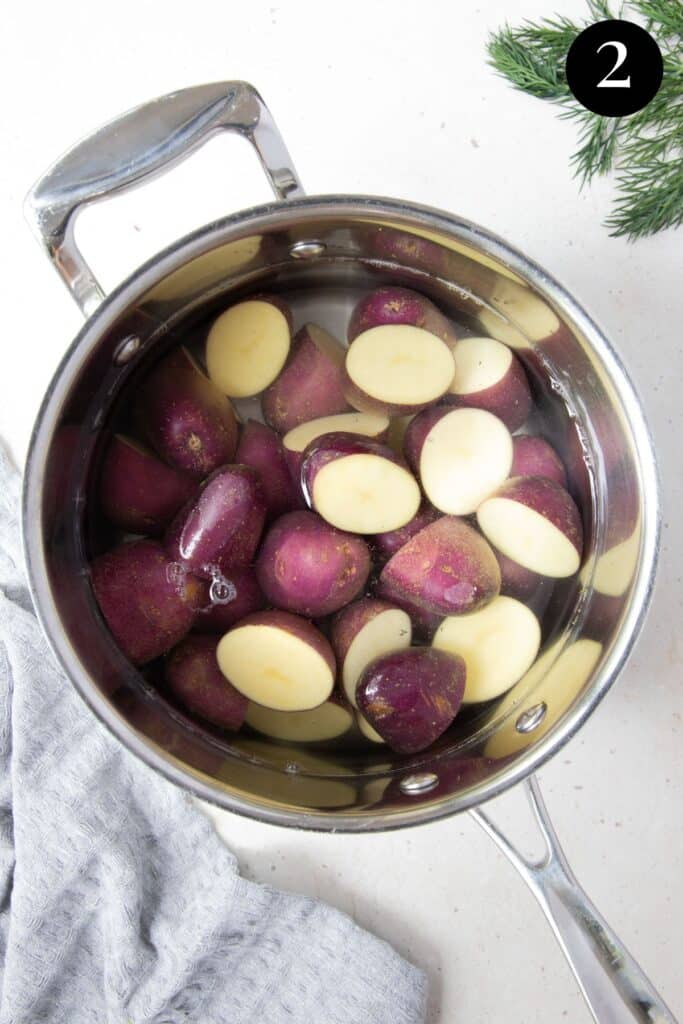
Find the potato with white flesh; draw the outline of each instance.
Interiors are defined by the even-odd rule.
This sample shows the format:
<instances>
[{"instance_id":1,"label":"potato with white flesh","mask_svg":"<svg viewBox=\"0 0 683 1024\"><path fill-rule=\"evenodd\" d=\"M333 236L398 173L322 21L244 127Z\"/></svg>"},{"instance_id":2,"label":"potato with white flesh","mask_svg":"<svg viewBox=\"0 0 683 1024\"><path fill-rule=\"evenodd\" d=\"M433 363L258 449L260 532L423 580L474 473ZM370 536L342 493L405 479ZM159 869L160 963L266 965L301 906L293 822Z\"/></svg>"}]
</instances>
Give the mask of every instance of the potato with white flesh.
<instances>
[{"instance_id":1,"label":"potato with white flesh","mask_svg":"<svg viewBox=\"0 0 683 1024\"><path fill-rule=\"evenodd\" d=\"M284 366L290 347L290 322L279 304L264 297L238 303L220 315L212 324L206 340L206 363L209 376L216 386L226 395L237 398L249 397L259 394L274 381Z\"/></svg>"},{"instance_id":2,"label":"potato with white flesh","mask_svg":"<svg viewBox=\"0 0 683 1024\"><path fill-rule=\"evenodd\" d=\"M347 350L345 366L347 399L352 406L360 411L383 412L396 416L419 412L445 395L452 382L455 368L452 353L446 344L429 331L409 325L385 325L372 328L357 336Z\"/></svg>"},{"instance_id":3,"label":"potato with white flesh","mask_svg":"<svg viewBox=\"0 0 683 1024\"><path fill-rule=\"evenodd\" d=\"M253 558L259 542L266 515L265 497L257 473L248 466L228 465L217 470L206 479L197 492L175 517L166 534L164 543L170 557L198 576L209 579L235 566L248 564Z\"/></svg>"},{"instance_id":4,"label":"potato with white flesh","mask_svg":"<svg viewBox=\"0 0 683 1024\"><path fill-rule=\"evenodd\" d=\"M567 475L563 461L553 447L541 437L529 435L521 435L513 438L513 459L510 473L510 477L521 476L540 476L553 480L561 486L567 489Z\"/></svg>"},{"instance_id":5,"label":"potato with white flesh","mask_svg":"<svg viewBox=\"0 0 683 1024\"><path fill-rule=\"evenodd\" d=\"M413 476L389 447L351 433L326 434L311 443L304 454L302 466L302 483L307 501L326 521L339 528L354 533L375 534L397 529L407 523L417 514L421 501L420 489Z\"/></svg>"},{"instance_id":6,"label":"potato with white flesh","mask_svg":"<svg viewBox=\"0 0 683 1024\"><path fill-rule=\"evenodd\" d=\"M486 500L477 511L477 519L482 532L499 551L531 571L553 578L566 578L577 572L580 566L583 547L583 531L580 513L574 501L566 490L554 481L541 477L514 477L505 482L494 495Z\"/></svg>"},{"instance_id":7,"label":"potato with white flesh","mask_svg":"<svg viewBox=\"0 0 683 1024\"><path fill-rule=\"evenodd\" d=\"M429 747L452 723L461 705L465 686L465 665L462 658L435 649L415 647L378 657L367 666L360 679L357 691L358 707L368 722L393 750L400 753L416 753Z\"/></svg>"},{"instance_id":8,"label":"potato with white flesh","mask_svg":"<svg viewBox=\"0 0 683 1024\"><path fill-rule=\"evenodd\" d=\"M446 398L449 404L486 410L501 419L511 432L522 426L528 417L532 402L529 384L522 364L509 347L494 339L482 337L468 337L461 340L454 349L455 375Z\"/></svg>"},{"instance_id":9,"label":"potato with white flesh","mask_svg":"<svg viewBox=\"0 0 683 1024\"><path fill-rule=\"evenodd\" d=\"M145 380L138 392L134 415L143 436L164 460L176 468L202 478L220 466L231 461L237 448L238 426L234 411L228 399L201 371L196 362L186 349L180 348L164 359Z\"/></svg>"},{"instance_id":10,"label":"potato with white flesh","mask_svg":"<svg viewBox=\"0 0 683 1024\"><path fill-rule=\"evenodd\" d=\"M337 694L333 693L330 698L318 707L305 711L276 711L254 703L250 704L246 713L246 723L255 730L276 740L291 742L311 743L335 740L345 735L354 725L354 716L352 710Z\"/></svg>"},{"instance_id":11,"label":"potato with white flesh","mask_svg":"<svg viewBox=\"0 0 683 1024\"><path fill-rule=\"evenodd\" d=\"M402 597L428 612L442 615L459 614L474 610L486 604L499 594L501 580L499 566L490 545L477 531L457 517L444 516L419 532L392 557L381 572L380 587L385 595Z\"/></svg>"},{"instance_id":12,"label":"potato with white flesh","mask_svg":"<svg viewBox=\"0 0 683 1024\"><path fill-rule=\"evenodd\" d=\"M282 371L264 392L261 398L261 406L265 422L281 433L286 433L301 424L318 418L342 413L349 408L344 391L344 369L345 349L336 339L321 327L308 323L298 331L293 341L289 357Z\"/></svg>"},{"instance_id":13,"label":"potato with white flesh","mask_svg":"<svg viewBox=\"0 0 683 1024\"><path fill-rule=\"evenodd\" d=\"M358 335L372 328L383 325L410 325L424 329L437 336L452 349L458 338L458 333L452 324L429 299L417 292L401 287L387 286L374 291L359 301L351 316L348 329L348 341L352 342Z\"/></svg>"},{"instance_id":14,"label":"potato with white flesh","mask_svg":"<svg viewBox=\"0 0 683 1024\"><path fill-rule=\"evenodd\" d=\"M365 436L377 441L384 441L389 427L389 418L385 414L352 412L315 419L294 428L283 437L283 445L290 472L296 483L300 485L301 466L305 449L316 439L326 434L341 432Z\"/></svg>"},{"instance_id":15,"label":"potato with white flesh","mask_svg":"<svg viewBox=\"0 0 683 1024\"><path fill-rule=\"evenodd\" d=\"M233 731L238 730L244 722L249 701L229 683L221 672L216 658L217 638L205 635L190 635L178 644L165 660L164 671L166 683L171 691L188 710L217 726Z\"/></svg>"},{"instance_id":16,"label":"potato with white flesh","mask_svg":"<svg viewBox=\"0 0 683 1024\"><path fill-rule=\"evenodd\" d=\"M319 618L335 612L356 598L364 588L371 568L371 561L368 546L360 537L337 530L311 511L298 511L283 516L270 528L261 546L256 565L256 574L261 589L270 603L282 609L315 618Z\"/></svg>"},{"instance_id":17,"label":"potato with white flesh","mask_svg":"<svg viewBox=\"0 0 683 1024\"><path fill-rule=\"evenodd\" d=\"M466 668L466 680L463 703L474 703L487 701L499 696L517 682L531 666L538 652L541 639L541 630L537 618L524 604L510 597L499 596L483 608L468 614L448 617L441 623L432 642L433 647L463 657Z\"/></svg>"},{"instance_id":18,"label":"potato with white flesh","mask_svg":"<svg viewBox=\"0 0 683 1024\"><path fill-rule=\"evenodd\" d=\"M165 464L152 453L130 438L116 434L110 442L101 470L99 495L102 509L109 521L130 533L155 534L162 532L182 505L190 498L196 487L196 481L192 476Z\"/></svg>"},{"instance_id":19,"label":"potato with white flesh","mask_svg":"<svg viewBox=\"0 0 683 1024\"><path fill-rule=\"evenodd\" d=\"M269 519L276 519L285 513L304 507L300 486L292 479L281 438L273 429L255 420L249 419L243 427L235 458L236 463L249 466L257 472L265 497Z\"/></svg>"},{"instance_id":20,"label":"potato with white flesh","mask_svg":"<svg viewBox=\"0 0 683 1024\"><path fill-rule=\"evenodd\" d=\"M356 686L361 674L370 662L381 655L409 647L412 639L412 629L410 617L405 611L383 600L364 598L342 609L335 617L332 624L331 641L341 675L341 684L348 701L356 708Z\"/></svg>"},{"instance_id":21,"label":"potato with white flesh","mask_svg":"<svg viewBox=\"0 0 683 1024\"><path fill-rule=\"evenodd\" d=\"M333 651L325 637L306 619L282 610L258 612L246 618L221 638L217 650L218 665L226 679L251 701L277 711L304 711L317 707L327 701L333 690L336 667Z\"/></svg>"},{"instance_id":22,"label":"potato with white flesh","mask_svg":"<svg viewBox=\"0 0 683 1024\"><path fill-rule=\"evenodd\" d=\"M409 424L404 441L404 449L407 460L419 477L427 497L435 507L450 515L469 515L505 481L509 474L513 456L512 438L508 429L500 419L491 413L481 409L438 407L423 411Z\"/></svg>"}]
</instances>

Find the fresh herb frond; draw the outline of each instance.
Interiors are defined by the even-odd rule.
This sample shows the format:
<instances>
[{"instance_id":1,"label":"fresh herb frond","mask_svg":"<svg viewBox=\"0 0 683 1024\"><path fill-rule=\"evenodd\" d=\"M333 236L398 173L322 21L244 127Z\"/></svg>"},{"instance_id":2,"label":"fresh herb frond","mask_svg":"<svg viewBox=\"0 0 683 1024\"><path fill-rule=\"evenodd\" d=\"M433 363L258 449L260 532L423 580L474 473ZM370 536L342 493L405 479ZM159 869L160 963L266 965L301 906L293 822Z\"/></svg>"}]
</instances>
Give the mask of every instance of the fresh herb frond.
<instances>
[{"instance_id":1,"label":"fresh herb frond","mask_svg":"<svg viewBox=\"0 0 683 1024\"><path fill-rule=\"evenodd\" d=\"M491 35L488 44L489 60L495 70L520 90L558 104L561 117L576 120L579 128L578 147L571 160L581 187L596 177L616 170L616 198L612 215L605 221L612 234L636 238L683 223L683 21L682 0L629 0L613 10L611 0L586 0L591 18L580 25L561 15L502 29ZM629 117L610 118L591 113L575 100L566 82L565 65L568 49L581 30L597 20L630 16L645 21L663 53L664 77L659 92L644 109Z\"/></svg>"}]
</instances>

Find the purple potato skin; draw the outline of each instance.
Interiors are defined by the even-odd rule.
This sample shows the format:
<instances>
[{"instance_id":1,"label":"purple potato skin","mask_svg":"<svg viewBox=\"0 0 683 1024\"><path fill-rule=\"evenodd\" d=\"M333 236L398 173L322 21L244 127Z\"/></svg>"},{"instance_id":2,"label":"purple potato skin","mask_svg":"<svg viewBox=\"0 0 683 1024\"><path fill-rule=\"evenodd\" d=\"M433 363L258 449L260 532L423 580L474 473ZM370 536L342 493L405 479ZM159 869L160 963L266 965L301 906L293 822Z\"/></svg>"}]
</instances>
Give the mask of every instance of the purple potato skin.
<instances>
[{"instance_id":1,"label":"purple potato skin","mask_svg":"<svg viewBox=\"0 0 683 1024\"><path fill-rule=\"evenodd\" d=\"M311 511L299 511L282 516L269 530L263 542L256 565L256 574L261 589L270 603L287 611L313 618L319 618L337 611L358 596L365 586L371 566L370 554L367 544L359 537L334 528Z\"/></svg>"},{"instance_id":2,"label":"purple potato skin","mask_svg":"<svg viewBox=\"0 0 683 1024\"><path fill-rule=\"evenodd\" d=\"M518 429L527 421L532 407L532 398L528 380L521 361L512 352L512 361L505 375L497 382L486 389L466 394L456 394L450 391L443 400L452 407L466 407L482 409L498 416L511 432Z\"/></svg>"},{"instance_id":3,"label":"purple potato skin","mask_svg":"<svg viewBox=\"0 0 683 1024\"><path fill-rule=\"evenodd\" d=\"M491 498L503 498L516 501L532 509L544 517L566 536L576 549L581 558L583 550L583 530L581 517L578 507L568 492L560 485L554 481L543 477L510 477L495 493Z\"/></svg>"},{"instance_id":4,"label":"purple potato skin","mask_svg":"<svg viewBox=\"0 0 683 1024\"><path fill-rule=\"evenodd\" d=\"M203 609L197 614L193 628L195 631L203 633L223 634L248 615L267 607L267 601L258 584L254 568L250 566L234 566L223 571L223 581L235 590L234 598L225 603L214 603Z\"/></svg>"},{"instance_id":5,"label":"purple potato skin","mask_svg":"<svg viewBox=\"0 0 683 1024\"><path fill-rule=\"evenodd\" d=\"M406 429L403 445L404 455L408 464L415 474L419 474L420 458L423 446L432 428L443 418L454 411L452 406L434 406L424 410L413 418Z\"/></svg>"},{"instance_id":6,"label":"purple potato skin","mask_svg":"<svg viewBox=\"0 0 683 1024\"><path fill-rule=\"evenodd\" d=\"M442 514L432 506L425 503L413 519L398 529L375 535L372 540L373 547L380 563L384 563L390 558L422 529L438 519Z\"/></svg>"},{"instance_id":7,"label":"purple potato skin","mask_svg":"<svg viewBox=\"0 0 683 1024\"><path fill-rule=\"evenodd\" d=\"M276 609L253 613L239 622L234 628L238 629L248 626L263 626L281 630L306 643L322 657L334 676L336 672L336 661L331 645L323 634L307 619L283 610Z\"/></svg>"},{"instance_id":8,"label":"purple potato skin","mask_svg":"<svg viewBox=\"0 0 683 1024\"><path fill-rule=\"evenodd\" d=\"M95 559L91 565L91 582L101 612L121 650L136 665L144 664L164 654L187 634L193 625L197 607L205 597L205 584L191 574L177 570L159 542L146 539L124 544Z\"/></svg>"},{"instance_id":9,"label":"purple potato skin","mask_svg":"<svg viewBox=\"0 0 683 1024\"><path fill-rule=\"evenodd\" d=\"M473 611L486 604L499 594L501 581L500 571L494 552L486 540L462 519L452 516L443 516L417 534L392 557L381 572L380 581L383 596L390 600L401 597L427 612L443 616Z\"/></svg>"},{"instance_id":10,"label":"purple potato skin","mask_svg":"<svg viewBox=\"0 0 683 1024\"><path fill-rule=\"evenodd\" d=\"M408 325L422 328L437 336L451 348L457 340L458 334L450 322L428 298L412 290L400 287L384 287L374 291L359 301L351 316L348 328L348 339L351 343L358 335L371 328L383 325Z\"/></svg>"},{"instance_id":11,"label":"purple potato skin","mask_svg":"<svg viewBox=\"0 0 683 1024\"><path fill-rule=\"evenodd\" d=\"M542 438L529 435L523 435L513 438L513 461L509 477L522 476L538 476L545 477L554 481L565 489L567 488L567 474L561 458L552 446Z\"/></svg>"},{"instance_id":12,"label":"purple potato skin","mask_svg":"<svg viewBox=\"0 0 683 1024\"><path fill-rule=\"evenodd\" d=\"M249 466L258 473L266 502L268 519L273 520L288 512L304 507L303 495L292 477L281 439L275 431L258 421L249 419L243 427L235 458L237 463Z\"/></svg>"},{"instance_id":13,"label":"purple potato skin","mask_svg":"<svg viewBox=\"0 0 683 1024\"><path fill-rule=\"evenodd\" d=\"M296 451L285 446L285 458L292 478L298 488L301 488L301 470L305 453L308 449L301 451ZM352 434L354 432L341 432L344 433L350 433L355 437L364 437L376 442L381 443L385 442L388 434L388 429L369 439L369 435ZM308 448L312 449L319 438L329 436L325 434L321 434L310 442Z\"/></svg>"},{"instance_id":14,"label":"purple potato skin","mask_svg":"<svg viewBox=\"0 0 683 1024\"><path fill-rule=\"evenodd\" d=\"M494 546L493 550L500 568L501 576L501 594L526 602L534 595L543 582L545 578L521 565L499 551Z\"/></svg>"},{"instance_id":15,"label":"purple potato skin","mask_svg":"<svg viewBox=\"0 0 683 1024\"><path fill-rule=\"evenodd\" d=\"M223 573L231 567L250 563L254 558L265 522L266 512L265 497L256 471L248 466L230 465L218 469L204 481L197 492L175 517L166 534L164 543L169 556L197 575L207 579Z\"/></svg>"},{"instance_id":16,"label":"purple potato skin","mask_svg":"<svg viewBox=\"0 0 683 1024\"><path fill-rule=\"evenodd\" d=\"M238 437L238 424L230 402L199 369L185 350L181 349L165 359L144 382L139 392L135 414L144 436L161 457L176 468L200 479L234 458Z\"/></svg>"},{"instance_id":17,"label":"purple potato skin","mask_svg":"<svg viewBox=\"0 0 683 1024\"><path fill-rule=\"evenodd\" d=\"M283 434L303 423L326 416L346 412L350 408L345 396L343 387L344 377L343 371L344 349L340 344L338 361L330 357L329 353L317 345L309 328L316 325L305 325L296 333L286 364L276 379L264 392L261 399L261 407L266 424Z\"/></svg>"},{"instance_id":18,"label":"purple potato skin","mask_svg":"<svg viewBox=\"0 0 683 1024\"><path fill-rule=\"evenodd\" d=\"M361 435L344 432L336 432L323 435L315 439L305 449L301 466L301 477L305 495L307 494L313 504L313 489L316 476L328 463L347 456L362 454L368 454L382 457L395 464L404 466L403 462L390 447Z\"/></svg>"},{"instance_id":19,"label":"purple potato skin","mask_svg":"<svg viewBox=\"0 0 683 1024\"><path fill-rule=\"evenodd\" d=\"M190 634L175 647L165 660L164 673L167 686L175 696L190 712L215 725L231 731L237 731L243 724L249 703L248 699L232 686L221 672L216 659L217 637Z\"/></svg>"},{"instance_id":20,"label":"purple potato skin","mask_svg":"<svg viewBox=\"0 0 683 1024\"><path fill-rule=\"evenodd\" d=\"M358 633L379 614L393 610L396 606L386 601L376 598L362 598L345 606L337 613L332 621L330 639L340 670L350 646Z\"/></svg>"},{"instance_id":21,"label":"purple potato skin","mask_svg":"<svg viewBox=\"0 0 683 1024\"><path fill-rule=\"evenodd\" d=\"M461 705L465 687L465 664L462 658L431 648L414 647L379 657L369 664L361 675L356 692L359 709L374 728L393 750L403 754L412 754L426 749L452 724Z\"/></svg>"},{"instance_id":22,"label":"purple potato skin","mask_svg":"<svg viewBox=\"0 0 683 1024\"><path fill-rule=\"evenodd\" d=\"M425 642L430 642L437 629L443 620L443 615L427 611L406 598L404 594L398 593L389 584L380 582L375 589L376 597L404 610L410 617L412 624L415 638Z\"/></svg>"},{"instance_id":23,"label":"purple potato skin","mask_svg":"<svg viewBox=\"0 0 683 1024\"><path fill-rule=\"evenodd\" d=\"M182 505L189 499L196 488L196 480L191 476L165 464L150 452L145 451L127 438L117 435L112 438L103 463L100 479L100 504L105 515L113 524L131 533L154 535L161 534Z\"/></svg>"},{"instance_id":24,"label":"purple potato skin","mask_svg":"<svg viewBox=\"0 0 683 1024\"><path fill-rule=\"evenodd\" d=\"M448 262L449 252L433 241L390 228L383 227L372 231L368 241L372 252L381 259L427 271L433 275L456 279L449 271Z\"/></svg>"}]
</instances>

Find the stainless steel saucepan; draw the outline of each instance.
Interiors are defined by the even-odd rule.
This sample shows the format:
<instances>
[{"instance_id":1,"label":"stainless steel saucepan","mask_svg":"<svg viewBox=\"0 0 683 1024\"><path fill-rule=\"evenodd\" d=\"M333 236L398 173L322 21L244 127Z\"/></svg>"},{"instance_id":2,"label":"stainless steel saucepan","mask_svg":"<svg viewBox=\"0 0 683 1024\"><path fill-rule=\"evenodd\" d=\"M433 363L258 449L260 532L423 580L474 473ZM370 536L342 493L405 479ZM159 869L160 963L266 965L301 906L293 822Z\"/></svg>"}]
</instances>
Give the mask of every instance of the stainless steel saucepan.
<instances>
[{"instance_id":1,"label":"stainless steel saucepan","mask_svg":"<svg viewBox=\"0 0 683 1024\"><path fill-rule=\"evenodd\" d=\"M87 319L54 376L35 425L26 470L24 493L24 542L33 597L40 620L63 670L101 721L125 746L173 781L216 805L266 822L309 829L362 832L422 824L469 809L506 853L534 891L574 970L595 1019L605 1024L675 1020L635 962L578 886L557 842L532 773L571 738L615 681L638 635L651 592L658 549L659 507L655 458L641 405L616 352L579 304L540 267L492 233L449 213L400 201L359 195L305 196L288 151L258 93L247 83L227 82L186 89L141 106L101 128L62 157L35 186L27 200L28 219ZM421 755L397 758L384 748L305 751L240 735L229 741L204 731L171 706L121 655L102 623L90 589L86 560L100 541L92 533L91 494L109 423L119 413L131 381L214 309L255 290L287 291L308 311L317 302L343 319L360 290L388 281L416 287L462 321L513 346L523 360L569 467L572 490L584 506L587 547L579 580L553 594L556 627L537 665L505 696ZM212 222L165 249L105 296L74 240L74 220L80 208L167 170L220 130L236 131L254 145L277 201ZM529 863L479 806L519 782L526 787L547 852L540 863Z\"/></svg>"}]
</instances>

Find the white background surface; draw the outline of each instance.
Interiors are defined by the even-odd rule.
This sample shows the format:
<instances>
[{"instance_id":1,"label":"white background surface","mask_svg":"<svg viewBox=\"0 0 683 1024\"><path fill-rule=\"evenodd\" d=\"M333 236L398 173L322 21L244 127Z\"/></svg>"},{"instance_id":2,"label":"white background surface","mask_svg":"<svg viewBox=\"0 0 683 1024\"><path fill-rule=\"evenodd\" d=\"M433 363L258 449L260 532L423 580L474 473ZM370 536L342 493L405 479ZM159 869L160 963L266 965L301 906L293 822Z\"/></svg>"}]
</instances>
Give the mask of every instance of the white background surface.
<instances>
[{"instance_id":1,"label":"white background surface","mask_svg":"<svg viewBox=\"0 0 683 1024\"><path fill-rule=\"evenodd\" d=\"M582 13L581 0L462 0L458 3L290 3L256 0L246 4L123 0L106 7L84 3L7 5L0 45L0 82L3 98L3 158L0 162L0 221L3 257L3 361L0 376L0 431L22 461L38 404L63 350L79 327L80 315L32 239L21 215L21 201L29 185L61 151L101 122L148 98L189 84L244 77L262 90L310 192L356 191L410 198L482 222L530 254L563 282L599 321L623 354L644 399L660 455L664 497L663 551L654 605L637 649L619 682L583 730L541 775L547 800L578 877L679 1014L683 1014L683 933L681 568L682 316L681 270L683 234L670 233L632 245L609 238L600 224L612 192L606 183L580 195L568 169L576 129L556 119L550 106L513 91L486 67L484 47L487 29L555 10ZM511 868L466 816L419 829L368 837L314 836L267 827L222 814L219 827L250 877L319 896L342 908L426 969L431 979L430 1021L446 1024L525 1024L590 1021L573 980L537 907ZM83 217L82 242L103 282L109 286L162 245L211 217L269 197L251 156L241 142L220 139L167 179Z\"/></svg>"}]
</instances>

